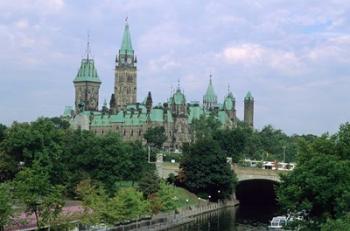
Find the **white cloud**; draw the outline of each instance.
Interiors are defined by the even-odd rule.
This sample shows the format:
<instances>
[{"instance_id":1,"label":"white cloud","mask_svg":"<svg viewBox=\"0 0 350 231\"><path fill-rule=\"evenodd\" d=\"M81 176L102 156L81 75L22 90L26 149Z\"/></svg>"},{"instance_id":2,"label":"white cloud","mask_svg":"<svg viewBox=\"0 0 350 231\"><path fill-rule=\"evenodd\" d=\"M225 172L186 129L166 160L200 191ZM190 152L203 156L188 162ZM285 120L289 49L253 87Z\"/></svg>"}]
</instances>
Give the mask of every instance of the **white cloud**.
<instances>
[{"instance_id":1,"label":"white cloud","mask_svg":"<svg viewBox=\"0 0 350 231\"><path fill-rule=\"evenodd\" d=\"M154 50L159 51L174 51L175 48L179 46L188 45L191 40L181 34L176 23L172 22L164 22L152 28L142 35L139 40L140 48L146 51Z\"/></svg>"},{"instance_id":2,"label":"white cloud","mask_svg":"<svg viewBox=\"0 0 350 231\"><path fill-rule=\"evenodd\" d=\"M255 44L243 44L241 45L235 46L231 46L224 49L222 55L228 63L239 63L246 64L258 61L261 57L264 51L259 45Z\"/></svg>"},{"instance_id":3,"label":"white cloud","mask_svg":"<svg viewBox=\"0 0 350 231\"><path fill-rule=\"evenodd\" d=\"M182 65L180 63L176 61L174 56L168 55L164 55L157 59L153 59L149 60L148 64L148 68L153 72L158 72L171 70L177 68L178 68Z\"/></svg>"},{"instance_id":4,"label":"white cloud","mask_svg":"<svg viewBox=\"0 0 350 231\"><path fill-rule=\"evenodd\" d=\"M63 0L13 0L9 1L3 0L5 1L0 1L0 11L11 11L14 13L19 10L26 11L31 11L33 10L40 13L40 14L44 14L51 13L59 11L63 9L65 4Z\"/></svg>"},{"instance_id":5,"label":"white cloud","mask_svg":"<svg viewBox=\"0 0 350 231\"><path fill-rule=\"evenodd\" d=\"M223 57L230 64L235 64L247 66L255 66L261 68L265 66L282 72L289 75L291 74L295 74L295 71L300 70L301 64L300 58L292 52L264 47L258 44L245 43L240 45L226 47L217 57Z\"/></svg>"},{"instance_id":6,"label":"white cloud","mask_svg":"<svg viewBox=\"0 0 350 231\"><path fill-rule=\"evenodd\" d=\"M25 19L21 19L15 22L15 26L19 29L23 30L28 28L29 26L29 24L27 20Z\"/></svg>"}]
</instances>

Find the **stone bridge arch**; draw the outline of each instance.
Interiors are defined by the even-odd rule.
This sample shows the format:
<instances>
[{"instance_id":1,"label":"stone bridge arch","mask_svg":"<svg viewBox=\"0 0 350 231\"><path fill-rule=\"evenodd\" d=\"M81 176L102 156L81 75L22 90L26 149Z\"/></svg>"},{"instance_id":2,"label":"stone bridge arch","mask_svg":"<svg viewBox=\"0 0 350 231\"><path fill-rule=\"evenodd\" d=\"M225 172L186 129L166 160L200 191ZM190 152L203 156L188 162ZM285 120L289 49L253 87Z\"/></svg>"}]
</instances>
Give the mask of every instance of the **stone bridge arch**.
<instances>
[{"instance_id":1,"label":"stone bridge arch","mask_svg":"<svg viewBox=\"0 0 350 231\"><path fill-rule=\"evenodd\" d=\"M236 166L238 165L233 165L233 170L236 174L238 179L238 182L252 180L266 180L275 182L279 183L280 181L280 174L285 171L281 171L256 168L242 167Z\"/></svg>"}]
</instances>

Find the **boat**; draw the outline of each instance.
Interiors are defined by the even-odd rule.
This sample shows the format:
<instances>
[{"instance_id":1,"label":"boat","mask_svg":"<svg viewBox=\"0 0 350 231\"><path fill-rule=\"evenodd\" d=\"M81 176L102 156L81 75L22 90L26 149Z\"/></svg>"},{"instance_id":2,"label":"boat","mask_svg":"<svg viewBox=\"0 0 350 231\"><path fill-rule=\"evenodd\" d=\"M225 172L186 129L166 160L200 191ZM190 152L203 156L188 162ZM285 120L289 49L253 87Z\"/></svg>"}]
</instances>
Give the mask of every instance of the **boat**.
<instances>
[{"instance_id":1,"label":"boat","mask_svg":"<svg viewBox=\"0 0 350 231\"><path fill-rule=\"evenodd\" d=\"M283 227L287 225L288 219L288 217L286 216L276 216L275 218L274 216L270 223L270 226L268 226L269 230L284 230Z\"/></svg>"},{"instance_id":2,"label":"boat","mask_svg":"<svg viewBox=\"0 0 350 231\"><path fill-rule=\"evenodd\" d=\"M303 215L302 217L301 213L298 213L298 214L294 216L290 214L287 216L279 216L273 217L270 223L270 227L269 225L268 228L270 230L281 230L286 231L285 226L287 226L288 223L297 222L304 220ZM300 230L298 226L296 230Z\"/></svg>"}]
</instances>

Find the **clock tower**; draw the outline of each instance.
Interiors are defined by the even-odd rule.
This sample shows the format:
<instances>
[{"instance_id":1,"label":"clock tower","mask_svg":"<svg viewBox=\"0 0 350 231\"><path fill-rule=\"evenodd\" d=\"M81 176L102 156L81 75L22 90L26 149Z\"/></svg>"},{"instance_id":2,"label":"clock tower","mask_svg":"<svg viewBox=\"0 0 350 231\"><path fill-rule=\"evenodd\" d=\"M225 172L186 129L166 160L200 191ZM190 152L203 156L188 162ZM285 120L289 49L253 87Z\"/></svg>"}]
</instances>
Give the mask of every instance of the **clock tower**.
<instances>
[{"instance_id":1,"label":"clock tower","mask_svg":"<svg viewBox=\"0 0 350 231\"><path fill-rule=\"evenodd\" d=\"M127 21L126 21L124 29L121 47L116 57L115 76L114 99L113 105L110 106L116 111L119 111L126 107L126 105L131 104L135 104L137 100L137 70L136 66L137 60L132 47L131 38Z\"/></svg>"}]
</instances>

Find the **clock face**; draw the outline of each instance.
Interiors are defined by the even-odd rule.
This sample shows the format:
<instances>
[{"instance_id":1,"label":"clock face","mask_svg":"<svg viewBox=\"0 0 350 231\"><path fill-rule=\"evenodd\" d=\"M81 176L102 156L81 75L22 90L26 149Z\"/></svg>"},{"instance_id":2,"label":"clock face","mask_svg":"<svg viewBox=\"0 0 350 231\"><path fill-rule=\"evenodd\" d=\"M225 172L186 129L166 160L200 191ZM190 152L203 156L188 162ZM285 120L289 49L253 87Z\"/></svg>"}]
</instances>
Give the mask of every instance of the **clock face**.
<instances>
[{"instance_id":1,"label":"clock face","mask_svg":"<svg viewBox=\"0 0 350 231\"><path fill-rule=\"evenodd\" d=\"M130 64L131 64L132 61L130 57L127 58L127 63Z\"/></svg>"}]
</instances>

